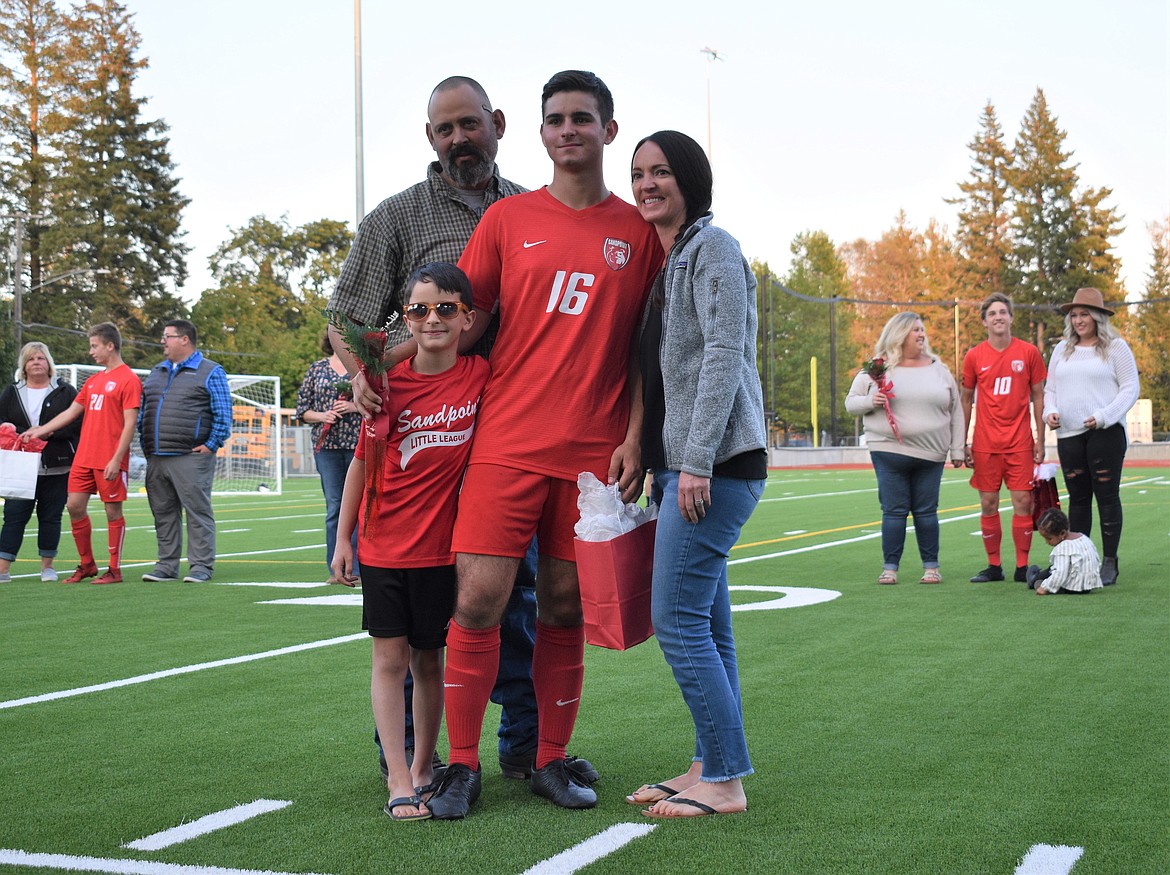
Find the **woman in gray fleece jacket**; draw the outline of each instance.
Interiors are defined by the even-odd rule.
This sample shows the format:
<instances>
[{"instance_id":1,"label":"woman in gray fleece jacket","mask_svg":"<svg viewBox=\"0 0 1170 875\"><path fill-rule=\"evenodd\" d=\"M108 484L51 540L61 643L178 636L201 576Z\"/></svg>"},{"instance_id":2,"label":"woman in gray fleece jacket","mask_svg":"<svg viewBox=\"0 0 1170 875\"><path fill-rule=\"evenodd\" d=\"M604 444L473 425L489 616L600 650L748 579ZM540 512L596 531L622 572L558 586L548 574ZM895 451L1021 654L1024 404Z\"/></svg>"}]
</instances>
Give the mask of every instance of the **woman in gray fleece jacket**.
<instances>
[{"instance_id":1,"label":"woman in gray fleece jacket","mask_svg":"<svg viewBox=\"0 0 1170 875\"><path fill-rule=\"evenodd\" d=\"M712 169L702 149L693 139L672 130L650 135L637 145L632 164L633 195L640 213L657 231L667 258L653 293L642 348L645 415L642 462L654 471L652 497L659 505L653 578L652 617L656 636L692 715L696 731L696 750L689 768L676 777L643 786L626 798L650 817L680 817L735 813L748 807L741 779L752 772L745 736L728 586L727 557L762 494L767 474L766 441L760 380L756 367L755 279L735 239L711 224Z\"/></svg>"}]
</instances>

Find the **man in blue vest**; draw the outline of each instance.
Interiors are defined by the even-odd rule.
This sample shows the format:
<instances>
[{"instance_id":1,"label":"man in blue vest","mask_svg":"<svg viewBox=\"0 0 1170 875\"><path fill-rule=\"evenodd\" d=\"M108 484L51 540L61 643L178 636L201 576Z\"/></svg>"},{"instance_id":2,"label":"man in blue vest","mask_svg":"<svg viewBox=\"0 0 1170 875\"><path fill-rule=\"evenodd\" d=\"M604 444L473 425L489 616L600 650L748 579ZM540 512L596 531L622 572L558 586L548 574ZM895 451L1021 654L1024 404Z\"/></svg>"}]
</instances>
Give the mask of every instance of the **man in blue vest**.
<instances>
[{"instance_id":1,"label":"man in blue vest","mask_svg":"<svg viewBox=\"0 0 1170 875\"><path fill-rule=\"evenodd\" d=\"M159 555L153 571L143 575L143 581L177 581L182 550L181 516L186 512L189 572L184 582L208 582L213 575L216 550L214 517L210 500L218 450L231 435L232 405L225 369L196 350L197 334L195 326L185 319L168 320L161 337L166 358L152 369L144 382L138 425L142 449L147 459L145 485L155 524Z\"/></svg>"}]
</instances>

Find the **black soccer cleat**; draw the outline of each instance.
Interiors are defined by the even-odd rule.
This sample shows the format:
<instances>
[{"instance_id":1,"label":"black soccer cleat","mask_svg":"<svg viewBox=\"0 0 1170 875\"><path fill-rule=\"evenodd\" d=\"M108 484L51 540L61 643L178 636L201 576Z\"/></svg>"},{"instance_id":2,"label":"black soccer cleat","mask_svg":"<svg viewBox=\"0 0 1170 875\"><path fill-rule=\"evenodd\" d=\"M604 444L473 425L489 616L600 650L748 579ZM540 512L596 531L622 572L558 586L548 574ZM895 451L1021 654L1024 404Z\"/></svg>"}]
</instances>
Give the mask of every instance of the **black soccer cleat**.
<instances>
[{"instance_id":1,"label":"black soccer cleat","mask_svg":"<svg viewBox=\"0 0 1170 875\"><path fill-rule=\"evenodd\" d=\"M567 760L562 759L553 761L544 767L535 770L530 780L530 787L535 794L548 799L560 807L571 809L584 809L596 807L597 796L593 789L581 781L573 770L568 767Z\"/></svg>"},{"instance_id":2,"label":"black soccer cleat","mask_svg":"<svg viewBox=\"0 0 1170 875\"><path fill-rule=\"evenodd\" d=\"M1005 580L1001 565L990 565L970 578L970 582L979 583L997 581L1001 581Z\"/></svg>"},{"instance_id":3,"label":"black soccer cleat","mask_svg":"<svg viewBox=\"0 0 1170 875\"><path fill-rule=\"evenodd\" d=\"M448 766L435 792L426 803L434 819L446 820L461 819L467 816L471 805L479 798L481 790L482 774L480 769L472 770L464 764L454 763Z\"/></svg>"}]
</instances>

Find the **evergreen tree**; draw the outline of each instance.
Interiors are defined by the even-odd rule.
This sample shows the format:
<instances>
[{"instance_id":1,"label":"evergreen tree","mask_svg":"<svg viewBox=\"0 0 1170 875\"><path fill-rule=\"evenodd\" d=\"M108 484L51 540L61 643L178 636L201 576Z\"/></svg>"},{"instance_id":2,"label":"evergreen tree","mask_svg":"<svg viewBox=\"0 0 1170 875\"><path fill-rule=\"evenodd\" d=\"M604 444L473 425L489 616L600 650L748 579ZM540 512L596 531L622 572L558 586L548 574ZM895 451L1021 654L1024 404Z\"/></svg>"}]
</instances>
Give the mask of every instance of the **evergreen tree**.
<instances>
[{"instance_id":1,"label":"evergreen tree","mask_svg":"<svg viewBox=\"0 0 1170 875\"><path fill-rule=\"evenodd\" d=\"M55 267L63 271L78 268L90 271L73 282L52 286L36 299L39 321L82 329L94 321L109 320L119 325L125 335L155 337L166 319L185 314L186 308L174 291L185 279L187 246L181 242L180 215L188 200L179 193L164 123L141 118L144 98L134 95L135 79L148 62L139 56L140 38L126 9L112 0L93 0L77 6L66 22L65 60L73 86L63 106L66 118L53 221L43 234L45 247L60 254ZM129 348L123 352L130 364L147 364L157 357L157 350Z\"/></svg>"},{"instance_id":2,"label":"evergreen tree","mask_svg":"<svg viewBox=\"0 0 1170 875\"><path fill-rule=\"evenodd\" d=\"M1007 267L1012 249L1009 231L1011 212L1007 176L1012 164L1012 156L1007 146L993 106L990 101L985 106L980 119L980 130L968 145L972 156L972 166L968 181L958 183L963 197L946 199L947 203L959 205L957 239L960 251L965 259L964 282L968 297L982 298L992 293L1005 291Z\"/></svg>"},{"instance_id":3,"label":"evergreen tree","mask_svg":"<svg viewBox=\"0 0 1170 875\"><path fill-rule=\"evenodd\" d=\"M51 0L0 0L0 140L5 148L0 154L0 200L6 212L24 216L23 249L29 253L27 287L38 285L42 279L39 239L41 216L47 210L54 167L53 135L60 133L63 90L61 75L64 46L64 24ZM6 223L7 238L12 239L11 227Z\"/></svg>"},{"instance_id":4,"label":"evergreen tree","mask_svg":"<svg viewBox=\"0 0 1170 875\"><path fill-rule=\"evenodd\" d=\"M1071 151L1064 151L1065 133L1050 112L1043 92L1039 88L1025 116L1013 150L1015 158L1007 173L1013 204L1012 240L1013 248L1009 287L1015 303L1029 318L1028 337L1043 348L1060 334L1063 319L1051 306L1071 300L1077 288L1089 284L1100 288L1109 296L1117 282L1117 261L1109 255L1110 239L1119 230L1117 213L1101 203L1110 193L1108 189L1077 191L1079 181Z\"/></svg>"},{"instance_id":5,"label":"evergreen tree","mask_svg":"<svg viewBox=\"0 0 1170 875\"><path fill-rule=\"evenodd\" d=\"M1162 222L1151 225L1152 251L1152 263L1146 283L1142 302L1125 325L1128 329L1126 336L1132 346L1141 379L1141 397L1151 399L1154 432L1170 432L1170 345L1166 342L1170 336L1170 214Z\"/></svg>"}]
</instances>

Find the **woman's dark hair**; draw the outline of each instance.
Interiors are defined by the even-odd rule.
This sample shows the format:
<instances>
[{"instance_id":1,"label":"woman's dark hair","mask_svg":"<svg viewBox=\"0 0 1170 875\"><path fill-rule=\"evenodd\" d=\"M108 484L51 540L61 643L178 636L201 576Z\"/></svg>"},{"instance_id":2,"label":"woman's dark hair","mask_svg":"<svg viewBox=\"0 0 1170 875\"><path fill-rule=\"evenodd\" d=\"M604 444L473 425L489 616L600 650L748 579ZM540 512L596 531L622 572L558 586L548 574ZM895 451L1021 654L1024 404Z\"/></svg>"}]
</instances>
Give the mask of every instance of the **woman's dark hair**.
<instances>
[{"instance_id":1,"label":"woman's dark hair","mask_svg":"<svg viewBox=\"0 0 1170 875\"><path fill-rule=\"evenodd\" d=\"M334 348L330 337L330 333L327 328L323 334L321 345L321 349L325 356L329 357L334 354Z\"/></svg>"},{"instance_id":2,"label":"woman's dark hair","mask_svg":"<svg viewBox=\"0 0 1170 875\"><path fill-rule=\"evenodd\" d=\"M652 134L639 141L634 150L634 156L647 141L655 143L662 151L674 175L686 205L686 215L682 230L684 230L697 219L710 211L712 202L713 177L710 163L702 147L688 135L672 130L664 130Z\"/></svg>"},{"instance_id":3,"label":"woman's dark hair","mask_svg":"<svg viewBox=\"0 0 1170 875\"><path fill-rule=\"evenodd\" d=\"M682 224L682 230L686 230L699 216L709 213L711 208L711 189L715 184L710 162L702 147L684 133L677 131L660 131L648 137L642 137L634 148L634 155L648 142L658 146L664 154L682 193L682 200L687 204L687 219ZM633 167L633 155L629 161Z\"/></svg>"}]
</instances>

